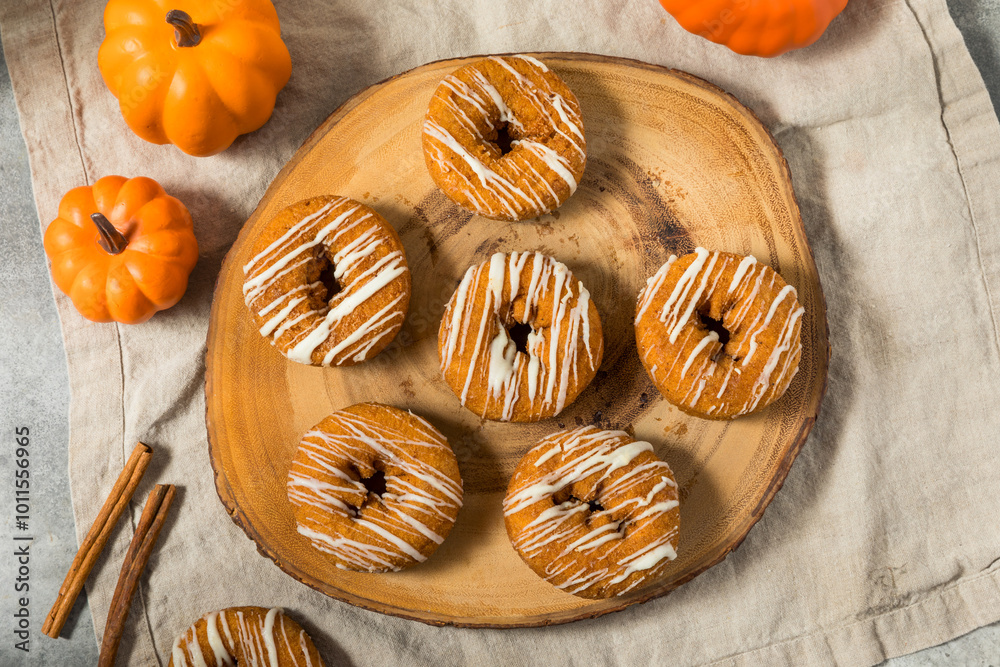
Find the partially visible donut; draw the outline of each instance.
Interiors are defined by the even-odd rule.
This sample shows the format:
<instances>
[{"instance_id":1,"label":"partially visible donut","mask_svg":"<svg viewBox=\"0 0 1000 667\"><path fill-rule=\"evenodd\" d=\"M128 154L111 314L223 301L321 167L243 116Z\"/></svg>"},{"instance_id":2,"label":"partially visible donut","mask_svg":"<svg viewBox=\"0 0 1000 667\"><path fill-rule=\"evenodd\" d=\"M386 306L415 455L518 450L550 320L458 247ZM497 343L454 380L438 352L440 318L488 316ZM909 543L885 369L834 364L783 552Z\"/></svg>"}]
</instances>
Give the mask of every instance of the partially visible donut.
<instances>
[{"instance_id":1,"label":"partially visible donut","mask_svg":"<svg viewBox=\"0 0 1000 667\"><path fill-rule=\"evenodd\" d=\"M649 442L636 441L623 431L602 431L592 425L555 433L540 441L521 459L510 482L503 506L506 528L514 549L536 574L560 589L585 598L604 598L621 595L659 577L675 557L680 518L678 486L668 465L656 457Z\"/></svg>"},{"instance_id":2,"label":"partially visible donut","mask_svg":"<svg viewBox=\"0 0 1000 667\"><path fill-rule=\"evenodd\" d=\"M426 560L449 534L462 504L463 490L456 457L444 436L420 416L390 406L363 402L335 412L304 435L288 474L287 494L294 507L298 532L309 539L315 548L329 555L336 566L343 569L372 572L395 571ZM369 489L365 481L381 477L384 490Z\"/></svg>"},{"instance_id":3,"label":"partially visible donut","mask_svg":"<svg viewBox=\"0 0 1000 667\"><path fill-rule=\"evenodd\" d=\"M305 364L346 366L365 361L382 351L401 329L408 307L411 288L410 274L402 244L394 229L373 209L345 197L318 196L294 204L277 213L254 243L251 260L244 266L245 281L243 288L245 301L259 331L289 359ZM330 273L340 291L331 294L322 277Z\"/></svg>"},{"instance_id":4,"label":"partially visible donut","mask_svg":"<svg viewBox=\"0 0 1000 667\"><path fill-rule=\"evenodd\" d=\"M563 263L537 252L494 253L490 260L469 268L447 305L439 331L438 345L442 375L464 406L487 419L521 422L536 421L557 415L592 381L603 357L603 340L600 317L588 291ZM510 330L519 325L531 326L523 350L519 350Z\"/></svg>"},{"instance_id":5,"label":"partially visible donut","mask_svg":"<svg viewBox=\"0 0 1000 667\"><path fill-rule=\"evenodd\" d=\"M272 667L323 667L324 663L311 639L301 626L283 613L281 608L266 609L261 607L249 606L225 609L204 615L176 639L172 649L169 667L265 666Z\"/></svg>"},{"instance_id":6,"label":"partially visible donut","mask_svg":"<svg viewBox=\"0 0 1000 667\"><path fill-rule=\"evenodd\" d=\"M710 419L731 419L766 407L783 395L797 371L802 349L800 337L804 308L798 303L796 291L775 272L752 257L699 249L678 259L672 255L639 293L635 325L639 356L660 392L672 403L687 413Z\"/></svg>"},{"instance_id":7,"label":"partially visible donut","mask_svg":"<svg viewBox=\"0 0 1000 667\"><path fill-rule=\"evenodd\" d=\"M465 66L443 79L431 100L423 128L423 146L426 164L435 183L453 201L472 212L486 217L505 220L524 220L552 211L563 203L576 189L586 164L586 145L579 103L562 79L537 59L524 55L490 57ZM510 140L509 153L497 143L505 131Z\"/></svg>"}]
</instances>

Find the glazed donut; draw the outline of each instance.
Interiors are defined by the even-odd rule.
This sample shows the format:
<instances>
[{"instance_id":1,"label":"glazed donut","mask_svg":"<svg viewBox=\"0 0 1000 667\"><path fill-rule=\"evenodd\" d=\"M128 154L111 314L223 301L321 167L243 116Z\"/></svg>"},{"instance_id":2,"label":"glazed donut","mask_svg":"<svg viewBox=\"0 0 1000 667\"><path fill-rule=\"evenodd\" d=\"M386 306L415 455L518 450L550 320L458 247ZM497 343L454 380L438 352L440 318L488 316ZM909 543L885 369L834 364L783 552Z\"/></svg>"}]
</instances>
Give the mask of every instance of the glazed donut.
<instances>
[{"instance_id":1,"label":"glazed donut","mask_svg":"<svg viewBox=\"0 0 1000 667\"><path fill-rule=\"evenodd\" d=\"M635 325L637 345L643 363L661 394L684 412L710 419L731 419L765 407L782 396L797 371L801 353L800 332L804 310L797 300L796 290L769 267L759 263L755 258L697 248L695 252L679 258L671 256L639 293Z\"/></svg>"},{"instance_id":2,"label":"glazed donut","mask_svg":"<svg viewBox=\"0 0 1000 667\"><path fill-rule=\"evenodd\" d=\"M346 366L365 361L383 350L401 329L408 307L412 282L403 247L395 231L376 211L345 197L318 196L293 204L274 216L254 243L252 259L244 266L245 281L243 287L245 300L258 330L289 359L304 364ZM322 277L330 272L339 291L331 294Z\"/></svg>"},{"instance_id":3,"label":"glazed donut","mask_svg":"<svg viewBox=\"0 0 1000 667\"><path fill-rule=\"evenodd\" d=\"M301 626L283 613L281 608L268 609L260 607L232 607L204 615L177 638L173 646L169 667L199 667L229 665L255 665L311 667L323 667L324 663L311 639Z\"/></svg>"},{"instance_id":4,"label":"glazed donut","mask_svg":"<svg viewBox=\"0 0 1000 667\"><path fill-rule=\"evenodd\" d=\"M424 122L422 138L425 160L432 179L447 196L467 210L486 217L505 220L524 220L552 211L563 203L576 189L586 164L586 144L578 100L562 80L542 63L529 55L491 57L466 65L444 79L433 96ZM497 143L505 131L510 140L509 153Z\"/></svg>"},{"instance_id":5,"label":"glazed donut","mask_svg":"<svg viewBox=\"0 0 1000 667\"><path fill-rule=\"evenodd\" d=\"M592 425L555 433L540 441L521 459L510 482L503 505L506 528L514 549L536 574L562 590L585 598L605 598L623 594L660 576L675 556L680 517L678 488L669 466L657 458L649 442L636 441L623 431L602 431Z\"/></svg>"},{"instance_id":6,"label":"glazed donut","mask_svg":"<svg viewBox=\"0 0 1000 667\"><path fill-rule=\"evenodd\" d=\"M356 571L377 572L396 571L427 559L450 532L462 504L463 490L455 454L442 434L422 418L390 406L363 402L333 413L304 435L288 474L287 495L294 507L298 530L316 549L329 554L336 567ZM382 490L368 487L383 475Z\"/></svg>"},{"instance_id":7,"label":"glazed donut","mask_svg":"<svg viewBox=\"0 0 1000 667\"><path fill-rule=\"evenodd\" d=\"M487 419L521 422L536 421L557 415L592 381L603 357L603 339L599 314L588 292L563 263L536 252L495 253L489 261L469 268L447 305L439 331L438 345L442 375L464 406ZM519 325L530 325L523 351L508 330Z\"/></svg>"}]
</instances>

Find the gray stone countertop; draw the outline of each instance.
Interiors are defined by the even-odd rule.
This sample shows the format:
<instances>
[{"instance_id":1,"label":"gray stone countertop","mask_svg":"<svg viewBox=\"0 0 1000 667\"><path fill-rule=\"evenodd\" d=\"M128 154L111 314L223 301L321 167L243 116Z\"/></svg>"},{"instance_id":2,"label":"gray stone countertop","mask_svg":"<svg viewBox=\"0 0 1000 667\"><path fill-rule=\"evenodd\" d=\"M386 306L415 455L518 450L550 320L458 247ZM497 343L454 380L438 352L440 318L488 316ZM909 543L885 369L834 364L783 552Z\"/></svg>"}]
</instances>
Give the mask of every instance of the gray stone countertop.
<instances>
[{"instance_id":1,"label":"gray stone countertop","mask_svg":"<svg viewBox=\"0 0 1000 667\"><path fill-rule=\"evenodd\" d=\"M0 516L4 516L0 568L0 655L1 665L94 665L97 657L93 620L82 594L59 641L42 636L39 630L77 548L69 489L67 452L69 391L65 358L34 204L26 150L20 131L8 73L0 55L0 246L0 385L0 470L12 478L15 428L28 426L30 440L32 509L28 533L34 537L30 567L31 627L28 653L14 649L11 620L19 594L12 590L18 567L11 546L18 531L14 523L14 498L11 485L0 496ZM1000 108L1000 0L948 0L949 8L985 80L995 108ZM883 663L889 667L969 666L1000 667L1000 623L974 631L943 645Z\"/></svg>"}]
</instances>

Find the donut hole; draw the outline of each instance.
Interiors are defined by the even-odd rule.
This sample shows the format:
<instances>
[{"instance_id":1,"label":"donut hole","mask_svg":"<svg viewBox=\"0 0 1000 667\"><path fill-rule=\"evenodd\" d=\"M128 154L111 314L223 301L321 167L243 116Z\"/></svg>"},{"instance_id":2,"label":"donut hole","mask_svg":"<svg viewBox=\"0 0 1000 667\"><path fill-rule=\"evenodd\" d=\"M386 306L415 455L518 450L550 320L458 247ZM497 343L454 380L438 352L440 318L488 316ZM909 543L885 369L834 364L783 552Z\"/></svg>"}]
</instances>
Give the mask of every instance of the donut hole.
<instances>
[{"instance_id":1,"label":"donut hole","mask_svg":"<svg viewBox=\"0 0 1000 667\"><path fill-rule=\"evenodd\" d=\"M361 479L361 482L369 493L381 498L387 489L387 484L384 471L376 469L373 474L368 477Z\"/></svg>"},{"instance_id":2,"label":"donut hole","mask_svg":"<svg viewBox=\"0 0 1000 667\"><path fill-rule=\"evenodd\" d=\"M528 354L528 347L527 343L529 335L534 331L530 324L518 322L507 328L509 338L513 341L518 352Z\"/></svg>"},{"instance_id":3,"label":"donut hole","mask_svg":"<svg viewBox=\"0 0 1000 667\"><path fill-rule=\"evenodd\" d=\"M626 517L622 516L620 510L608 510L598 499L599 492L595 492L594 497L589 500L575 496L571 487L565 487L556 491L552 496L553 504L557 506L567 503L580 506L586 506L587 510L584 516L584 520L587 526L592 528L608 524L612 524L615 532L623 538L629 533L628 523Z\"/></svg>"},{"instance_id":4,"label":"donut hole","mask_svg":"<svg viewBox=\"0 0 1000 667\"><path fill-rule=\"evenodd\" d=\"M718 341L724 349L730 338L730 333L725 327L721 319L715 319L703 312L698 312L702 326L710 332L715 332L718 336Z\"/></svg>"},{"instance_id":5,"label":"donut hole","mask_svg":"<svg viewBox=\"0 0 1000 667\"><path fill-rule=\"evenodd\" d=\"M591 512L594 513L606 511L604 507L596 498L587 502Z\"/></svg>"},{"instance_id":6,"label":"donut hole","mask_svg":"<svg viewBox=\"0 0 1000 667\"><path fill-rule=\"evenodd\" d=\"M565 487L553 493L552 500L555 505L560 505L568 502L573 504L582 505L587 505L590 513L604 512L606 509L599 501L596 496L592 499L588 500L575 496L570 487Z\"/></svg>"},{"instance_id":7,"label":"donut hole","mask_svg":"<svg viewBox=\"0 0 1000 667\"><path fill-rule=\"evenodd\" d=\"M334 263L324 256L320 257L320 272L317 280L322 284L326 291L325 300L329 301L338 293L343 289L336 277Z\"/></svg>"},{"instance_id":8,"label":"donut hole","mask_svg":"<svg viewBox=\"0 0 1000 667\"><path fill-rule=\"evenodd\" d=\"M496 130L497 136L493 143L497 146L502 156L509 154L512 150L512 143L514 139L511 135L509 129L509 123L502 123Z\"/></svg>"}]
</instances>

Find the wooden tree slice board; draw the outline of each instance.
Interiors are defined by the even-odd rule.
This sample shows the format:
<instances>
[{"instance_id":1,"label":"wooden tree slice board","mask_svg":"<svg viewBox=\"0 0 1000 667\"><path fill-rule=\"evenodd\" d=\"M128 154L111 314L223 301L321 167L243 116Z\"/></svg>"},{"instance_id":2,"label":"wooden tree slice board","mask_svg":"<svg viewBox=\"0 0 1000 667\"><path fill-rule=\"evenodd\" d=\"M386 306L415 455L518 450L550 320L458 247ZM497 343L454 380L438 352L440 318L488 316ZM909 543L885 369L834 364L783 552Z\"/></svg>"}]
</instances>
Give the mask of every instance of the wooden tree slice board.
<instances>
[{"instance_id":1,"label":"wooden tree slice board","mask_svg":"<svg viewBox=\"0 0 1000 667\"><path fill-rule=\"evenodd\" d=\"M431 95L444 76L473 58L431 63L371 87L348 101L316 130L272 184L225 259L216 289L208 338L206 390L210 452L220 499L260 550L293 577L330 596L372 610L430 623L482 627L536 627L596 616L665 594L721 560L742 541L780 486L814 422L825 389L829 352L823 295L783 157L764 126L733 97L692 75L634 61L582 54L535 54L563 77L581 101L588 146L588 165L577 192L561 209L536 221L501 223L470 215L437 191L425 168L420 139L421 124ZM677 558L661 581L616 599L593 601L566 594L536 577L509 546L500 505L510 476L522 454L542 437L562 427L589 424L632 430L673 467L681 489L682 519ZM332 411L362 401L379 401L422 414L447 436L459 459L466 501L451 535L427 562L400 573L368 574L338 570L298 532L285 492L286 475L302 434ZM670 254L685 254L697 246L754 255L780 272L797 290L805 310L801 367L785 397L758 414L721 424L684 415L661 398L642 367L636 349L632 322L637 292ZM243 268L254 240L271 217L290 203L323 193L346 195L372 206L399 230L412 272L414 293L405 326L392 346L370 362L350 368L315 368L288 361L256 332L242 299ZM467 267L499 251L538 250L562 260L587 285L600 312L606 338L604 362L594 383L557 418L534 424L487 423L462 407L440 376L436 340L443 309Z\"/></svg>"}]
</instances>

